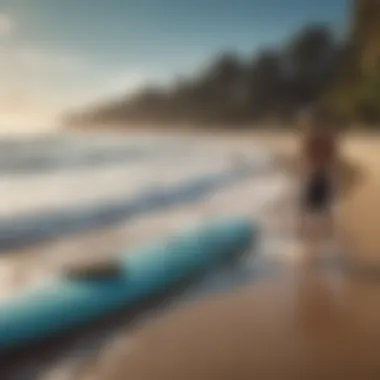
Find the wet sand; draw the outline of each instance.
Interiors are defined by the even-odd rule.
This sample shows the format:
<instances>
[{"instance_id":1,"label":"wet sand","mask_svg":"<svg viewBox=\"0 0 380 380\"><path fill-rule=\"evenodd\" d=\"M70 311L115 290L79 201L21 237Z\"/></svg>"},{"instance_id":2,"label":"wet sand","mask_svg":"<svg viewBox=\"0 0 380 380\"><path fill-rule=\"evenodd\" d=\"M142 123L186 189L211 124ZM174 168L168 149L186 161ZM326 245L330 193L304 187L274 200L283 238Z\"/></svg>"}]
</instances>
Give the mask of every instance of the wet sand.
<instances>
[{"instance_id":1,"label":"wet sand","mask_svg":"<svg viewBox=\"0 0 380 380\"><path fill-rule=\"evenodd\" d=\"M125 352L121 350L112 367L105 370L98 378L104 380L121 380L127 378L142 379L258 379L375 379L379 377L380 321L380 293L377 285L353 280L348 281L335 275L331 278L321 270L307 273L304 268L279 277L275 280L263 282L230 295L225 295L177 312L136 333L132 337L135 341L134 347Z\"/></svg>"}]
</instances>

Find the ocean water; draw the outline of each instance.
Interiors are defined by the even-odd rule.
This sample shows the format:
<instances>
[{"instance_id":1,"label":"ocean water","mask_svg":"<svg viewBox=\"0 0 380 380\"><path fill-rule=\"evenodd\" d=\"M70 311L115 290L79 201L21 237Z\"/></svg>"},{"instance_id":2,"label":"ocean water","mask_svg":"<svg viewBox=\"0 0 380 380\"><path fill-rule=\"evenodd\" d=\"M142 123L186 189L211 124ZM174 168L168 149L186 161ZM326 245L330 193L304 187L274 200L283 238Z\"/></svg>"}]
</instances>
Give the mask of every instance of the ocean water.
<instances>
[{"instance_id":1,"label":"ocean water","mask_svg":"<svg viewBox=\"0 0 380 380\"><path fill-rule=\"evenodd\" d=\"M211 218L233 214L249 215L261 228L261 238L251 252L233 267L221 268L186 288L180 295L137 313L133 324L143 323L160 313L218 292L231 291L270 273L274 266L268 265L268 258L277 257L292 241L291 237L278 233L276 223L282 219L277 213L271 213L272 206L292 189L289 179L275 166L274 153L252 141L231 141L217 137L207 140L197 136L190 137L131 136L56 134L31 138L0 140L0 290L0 301L25 288L44 281L47 276L53 275L68 258L103 256L173 232L177 229L205 221ZM102 347L104 336L110 334L110 326L106 326L91 340L86 336L74 342L55 357L56 361ZM31 373L41 373L41 368L51 367L52 358L42 359L37 355L24 369L28 379L33 379ZM120 328L124 329L123 320L113 324L113 335L117 334ZM24 378L20 369L11 374Z\"/></svg>"},{"instance_id":2,"label":"ocean water","mask_svg":"<svg viewBox=\"0 0 380 380\"><path fill-rule=\"evenodd\" d=\"M282 247L285 239L274 237L275 222L266 210L291 189L291 184L284 174L278 171L273 160L274 153L251 141L230 141L220 138L209 140L195 136L190 137L131 136L56 134L0 140L0 153L4 158L0 172L0 298L35 282L42 281L47 273L55 273L64 258L73 257L104 255L137 245L148 239L157 238L183 227L215 217L233 214L247 214L256 222L270 231L271 239L266 239L273 246L277 240ZM44 164L39 166L28 165L31 159L37 157ZM139 155L128 155L129 151L139 152ZM98 157L94 162L87 157Z\"/></svg>"}]
</instances>

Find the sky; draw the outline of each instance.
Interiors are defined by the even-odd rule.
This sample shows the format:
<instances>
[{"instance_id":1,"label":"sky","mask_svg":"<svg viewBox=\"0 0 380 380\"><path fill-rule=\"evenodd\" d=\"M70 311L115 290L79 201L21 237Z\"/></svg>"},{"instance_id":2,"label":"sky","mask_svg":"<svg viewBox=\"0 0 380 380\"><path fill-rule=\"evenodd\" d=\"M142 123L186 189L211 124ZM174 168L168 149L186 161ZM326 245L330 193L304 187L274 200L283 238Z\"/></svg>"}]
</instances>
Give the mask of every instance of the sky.
<instances>
[{"instance_id":1,"label":"sky","mask_svg":"<svg viewBox=\"0 0 380 380\"><path fill-rule=\"evenodd\" d=\"M349 0L0 0L0 128L22 125L27 128L32 125L53 125L54 118L65 110L99 101L133 91L148 83L168 83L178 75L186 75L201 67L214 55L223 50L233 50L249 55L263 47L282 42L302 26L311 22L327 22L341 33L346 28Z\"/></svg>"}]
</instances>

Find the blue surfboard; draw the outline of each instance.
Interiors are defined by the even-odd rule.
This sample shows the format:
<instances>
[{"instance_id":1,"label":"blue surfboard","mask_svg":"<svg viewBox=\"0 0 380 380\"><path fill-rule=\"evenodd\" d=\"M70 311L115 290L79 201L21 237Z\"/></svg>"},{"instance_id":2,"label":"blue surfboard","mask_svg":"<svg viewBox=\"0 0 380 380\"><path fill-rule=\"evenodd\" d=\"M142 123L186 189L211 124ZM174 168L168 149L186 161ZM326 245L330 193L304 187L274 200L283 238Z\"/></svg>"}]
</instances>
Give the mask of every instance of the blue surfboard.
<instances>
[{"instance_id":1,"label":"blue surfboard","mask_svg":"<svg viewBox=\"0 0 380 380\"><path fill-rule=\"evenodd\" d=\"M161 241L153 243L132 252L121 253L121 275L111 280L88 281L71 279L63 276L54 278L39 286L28 290L0 303L0 349L10 349L58 335L67 330L97 319L155 293L162 292L179 281L202 270L207 269L227 258L248 249L254 240L256 230L249 219L236 217L218 220L184 231Z\"/></svg>"}]
</instances>

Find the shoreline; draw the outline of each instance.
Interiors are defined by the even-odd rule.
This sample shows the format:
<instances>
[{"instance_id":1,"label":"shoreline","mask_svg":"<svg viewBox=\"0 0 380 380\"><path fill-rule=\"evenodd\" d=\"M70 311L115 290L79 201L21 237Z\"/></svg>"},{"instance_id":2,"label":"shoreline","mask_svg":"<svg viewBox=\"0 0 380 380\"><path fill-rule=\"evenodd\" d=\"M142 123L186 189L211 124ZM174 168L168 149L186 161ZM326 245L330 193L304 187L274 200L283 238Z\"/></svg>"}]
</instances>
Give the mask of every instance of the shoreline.
<instances>
[{"instance_id":1,"label":"shoreline","mask_svg":"<svg viewBox=\"0 0 380 380\"><path fill-rule=\"evenodd\" d=\"M315 378L328 379L329 370L336 374L330 378L336 380L343 369L334 368L335 358L332 347L343 356L338 357L351 360L349 367L352 373L357 373L355 357L365 361L364 355L373 358L366 348L369 344L373 353L380 351L380 308L374 305L380 305L380 289L374 284L363 285L354 279L334 276L332 281L324 271L295 268L271 280L263 280L243 288L236 293L222 295L186 306L121 339L117 344L117 350L104 350L105 358L99 357L84 361L86 375L67 377L67 380L83 380L89 371L95 380L122 380L126 378L138 378L142 380L171 379L196 379L247 378L262 377L263 371L269 371L267 379L278 379L273 372L284 373L284 379L295 379L297 373L311 371L310 376L325 368L324 376ZM377 174L380 169L380 158L375 153L380 151L380 139L375 140L371 137L355 137L349 136L344 143L345 164L342 179L345 191L341 200L341 211L340 222L350 233L357 243L353 250L355 257L365 260L375 259L380 251L380 235L376 230L380 216L380 182ZM238 146L260 141L276 152L279 162L285 172L294 168L294 154L296 146L296 134L269 133L224 136L225 140ZM305 333L309 344L318 344L319 349L308 358L304 357ZM360 352L355 351L354 339L360 339L364 349ZM341 282L344 290L342 294L336 295L336 282ZM131 349L127 342L136 340L136 348ZM103 375L99 365L105 365L107 369ZM295 310L298 314L297 321L293 320ZM158 217L156 227L163 223ZM343 339L335 336L343 333ZM288 343L296 339L295 345ZM219 143L223 145L223 137Z\"/></svg>"},{"instance_id":2,"label":"shoreline","mask_svg":"<svg viewBox=\"0 0 380 380\"><path fill-rule=\"evenodd\" d=\"M114 251L119 251L121 247L132 247L140 244L149 239L158 238L173 232L181 225L185 227L200 223L204 220L233 213L259 215L264 204L277 196L276 194L285 186L283 178L272 172L272 163L268 168L269 172L251 176L242 182L225 189L213 196L190 205L185 204L177 208L133 221L128 220L116 228L112 228L101 232L97 231L80 236L44 244L31 249L26 249L18 253L17 257L9 255L10 261L9 266L16 266L15 271L20 279L25 275L27 282L20 281L20 288L41 280L49 273L55 273L59 270L60 262L70 255L76 257L85 253L87 257L101 257ZM222 163L230 167L228 154L227 161ZM230 202L234 199L240 199L242 202ZM272 191L274 185L276 191ZM83 351L86 352L86 344ZM28 275L32 278L27 280ZM234 168L236 163L232 162ZM11 371L12 367L6 370ZM186 174L186 170L182 175Z\"/></svg>"},{"instance_id":3,"label":"shoreline","mask_svg":"<svg viewBox=\"0 0 380 380\"><path fill-rule=\"evenodd\" d=\"M112 356L111 365L102 376L96 363L90 372L99 374L98 380L121 380L128 377L144 380L161 379L190 379L253 378L278 379L278 374L282 373L281 379L296 379L302 373L305 377L300 378L333 379L344 377L348 379L365 378L378 367L378 355L372 354L380 350L380 292L376 283L367 283L343 274L328 275L323 269L296 268L277 278L262 281L242 289L236 293L219 296L187 307L157 321L132 335L132 339L136 339L137 349L127 349L123 346ZM341 212L339 221L356 243L351 253L360 260L376 259L380 251L380 235L376 230L380 216L380 183L376 169L380 171L380 157L373 154L380 148L380 139L374 141L372 137L350 137L345 141L342 183L343 191L340 203ZM286 171L294 165L295 137L287 135L282 138L260 136L270 147L275 147ZM305 351L305 344L316 346L313 353ZM360 348L354 343L360 340Z\"/></svg>"}]
</instances>

